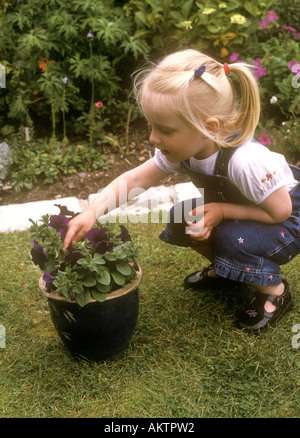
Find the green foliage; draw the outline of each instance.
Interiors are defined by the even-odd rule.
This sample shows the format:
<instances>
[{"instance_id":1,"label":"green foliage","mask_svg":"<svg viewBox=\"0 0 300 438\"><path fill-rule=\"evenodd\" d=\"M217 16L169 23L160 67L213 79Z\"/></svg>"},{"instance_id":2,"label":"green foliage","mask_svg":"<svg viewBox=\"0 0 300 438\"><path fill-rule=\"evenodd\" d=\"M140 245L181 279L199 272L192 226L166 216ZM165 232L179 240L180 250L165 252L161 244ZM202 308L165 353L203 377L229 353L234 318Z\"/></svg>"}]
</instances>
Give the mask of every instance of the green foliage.
<instances>
[{"instance_id":1,"label":"green foliage","mask_svg":"<svg viewBox=\"0 0 300 438\"><path fill-rule=\"evenodd\" d=\"M149 50L145 41L139 41L134 35L133 19L124 15L123 10L111 0L98 1L94 0L73 0L68 2L27 0L23 1L17 0L6 4L0 15L1 26L0 31L0 62L6 67L7 85L0 98L3 114L14 121L25 123L29 110L31 119L50 113L52 120L52 136L55 137L55 126L57 119L62 117L62 109L66 114L70 111L75 118L90 112L91 99L104 101L104 108L113 113L117 93L121 90L120 83L124 64L133 58L146 55ZM67 78L66 87L62 82L62 78Z\"/></svg>"},{"instance_id":2,"label":"green foliage","mask_svg":"<svg viewBox=\"0 0 300 438\"><path fill-rule=\"evenodd\" d=\"M242 44L248 36L257 30L260 13L266 12L267 2L259 1L254 5L251 1L238 0L221 2L216 0L200 1L196 2L191 0L161 0L130 0L125 7L129 14L133 15L137 27L136 35L145 38L151 42L151 46L161 53L167 51L177 50L186 46L208 51L211 55L224 57L229 53L227 48L234 37Z\"/></svg>"},{"instance_id":3,"label":"green foliage","mask_svg":"<svg viewBox=\"0 0 300 438\"><path fill-rule=\"evenodd\" d=\"M231 54L239 52L239 60L246 60L251 63L258 58L268 73L259 79L262 101L262 124L270 126L270 119L274 125L299 116L300 106L299 88L292 85L296 74L289 69L289 62L294 61L300 65L299 50L300 24L297 0L260 1L238 0L198 0L131 0L124 2L109 0L72 0L68 2L60 2L56 0L17 0L13 2L5 2L0 14L0 62L6 69L6 89L0 90L0 119L2 126L8 123L18 127L21 123L26 126L32 120L36 127L39 123L49 125L53 144L61 136L65 145L72 134L88 135L91 155L98 141L105 142L107 137L104 130L125 125L131 106L129 95L131 84L130 74L145 60L156 59L172 51L191 47L204 51L222 62L230 62ZM30 186L35 178L35 169L31 181L26 167L30 159L36 164L38 159L30 148L30 152L19 152L25 156L23 165L14 161L12 172L16 187ZM39 171L49 182L54 179L58 168L67 173L79 168L55 158L45 171ZM269 22L265 28L260 25L262 19L266 19L269 12L276 12L277 19ZM97 101L103 102L103 108L94 108ZM271 104L270 99L274 96L278 98L276 104ZM295 32L283 28L291 25ZM25 147L21 143L17 149ZM21 172L16 177L15 171Z\"/></svg>"},{"instance_id":4,"label":"green foliage","mask_svg":"<svg viewBox=\"0 0 300 438\"><path fill-rule=\"evenodd\" d=\"M10 167L10 177L12 185L17 193L25 189L30 190L38 180L44 184L52 183L61 175L70 175L78 172L101 168L106 168L108 164L106 159L96 147L91 147L85 144L63 145L62 143L53 141L47 142L45 140L26 142L21 143L24 147L20 147L20 141L16 140L13 144L13 155Z\"/></svg>"},{"instance_id":5,"label":"green foliage","mask_svg":"<svg viewBox=\"0 0 300 438\"><path fill-rule=\"evenodd\" d=\"M293 119L282 123L278 126L272 126L272 143L271 148L285 156L289 163L299 166L300 164L300 123L299 119Z\"/></svg>"},{"instance_id":6,"label":"green foliage","mask_svg":"<svg viewBox=\"0 0 300 438\"><path fill-rule=\"evenodd\" d=\"M258 80L261 95L263 123L267 124L269 119L273 117L276 122L296 117L300 115L300 99L299 86L297 82L296 72L292 71L291 64L293 62L300 64L300 33L284 28L287 27L293 28L280 16L274 20L270 21L266 27L261 28L250 38L245 42L244 47L233 45L234 50L240 53L238 60L245 60L251 64L258 59L262 67L266 69L266 74ZM273 96L277 99L275 104L270 101Z\"/></svg>"}]
</instances>

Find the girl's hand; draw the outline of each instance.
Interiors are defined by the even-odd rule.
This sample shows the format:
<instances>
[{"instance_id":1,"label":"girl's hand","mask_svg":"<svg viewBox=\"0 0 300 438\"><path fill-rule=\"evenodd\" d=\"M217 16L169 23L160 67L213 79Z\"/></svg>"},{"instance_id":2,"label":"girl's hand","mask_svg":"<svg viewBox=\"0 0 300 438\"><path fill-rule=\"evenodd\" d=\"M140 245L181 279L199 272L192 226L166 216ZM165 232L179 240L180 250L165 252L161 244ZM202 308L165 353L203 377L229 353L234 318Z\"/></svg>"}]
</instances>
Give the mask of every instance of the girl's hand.
<instances>
[{"instance_id":1,"label":"girl's hand","mask_svg":"<svg viewBox=\"0 0 300 438\"><path fill-rule=\"evenodd\" d=\"M193 240L200 241L207 240L210 236L213 229L217 226L224 220L222 204L220 203L210 203L203 206L198 207L191 211L189 215L194 216L202 214L203 216L201 220L195 223L187 222L187 225L191 228L188 232Z\"/></svg>"},{"instance_id":2,"label":"girl's hand","mask_svg":"<svg viewBox=\"0 0 300 438\"><path fill-rule=\"evenodd\" d=\"M75 217L69 222L68 227L68 231L64 241L63 250L66 250L70 244L77 242L91 229L93 228L97 220L95 210L88 208L79 215Z\"/></svg>"}]
</instances>

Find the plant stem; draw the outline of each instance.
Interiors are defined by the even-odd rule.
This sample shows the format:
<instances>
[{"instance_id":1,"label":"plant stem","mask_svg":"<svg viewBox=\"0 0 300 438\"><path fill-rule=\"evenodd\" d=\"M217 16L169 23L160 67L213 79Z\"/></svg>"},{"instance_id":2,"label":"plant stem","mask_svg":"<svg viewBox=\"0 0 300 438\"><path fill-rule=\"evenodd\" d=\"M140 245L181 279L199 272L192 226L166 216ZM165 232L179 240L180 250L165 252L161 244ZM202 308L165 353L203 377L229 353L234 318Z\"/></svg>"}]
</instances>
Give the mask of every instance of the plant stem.
<instances>
[{"instance_id":1,"label":"plant stem","mask_svg":"<svg viewBox=\"0 0 300 438\"><path fill-rule=\"evenodd\" d=\"M95 112L94 105L94 80L93 61L92 41L90 39L89 43L90 47L90 63L91 79L92 91L91 96L90 115L90 123L89 132L90 146L92 146L93 142L93 138L94 124L95 120L94 119L94 110Z\"/></svg>"}]
</instances>

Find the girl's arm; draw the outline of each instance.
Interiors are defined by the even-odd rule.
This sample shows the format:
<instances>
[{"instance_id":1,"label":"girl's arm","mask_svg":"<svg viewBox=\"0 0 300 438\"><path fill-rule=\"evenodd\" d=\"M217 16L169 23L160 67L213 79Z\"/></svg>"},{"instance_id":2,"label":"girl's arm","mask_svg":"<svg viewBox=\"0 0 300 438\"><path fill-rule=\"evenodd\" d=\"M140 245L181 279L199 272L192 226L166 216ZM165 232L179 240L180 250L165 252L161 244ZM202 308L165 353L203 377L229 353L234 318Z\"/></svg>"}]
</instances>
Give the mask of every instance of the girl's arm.
<instances>
[{"instance_id":1,"label":"girl's arm","mask_svg":"<svg viewBox=\"0 0 300 438\"><path fill-rule=\"evenodd\" d=\"M200 208L204 211L204 216L199 222L195 223L188 222L190 229L190 234L192 238L199 241L208 239L212 230L224 220L247 220L270 224L281 223L289 217L292 211L292 204L290 196L285 186L284 186L274 192L264 201L258 206L250 206L225 203L210 203L193 210L192 215L201 214ZM195 232L192 231L194 227Z\"/></svg>"},{"instance_id":2,"label":"girl's arm","mask_svg":"<svg viewBox=\"0 0 300 438\"><path fill-rule=\"evenodd\" d=\"M64 250L72 243L79 241L95 224L98 218L121 205L145 190L158 183L167 173L158 168L152 158L141 165L124 173L113 181L105 188L100 192L87 209L70 221L68 225L68 231L64 241Z\"/></svg>"}]
</instances>

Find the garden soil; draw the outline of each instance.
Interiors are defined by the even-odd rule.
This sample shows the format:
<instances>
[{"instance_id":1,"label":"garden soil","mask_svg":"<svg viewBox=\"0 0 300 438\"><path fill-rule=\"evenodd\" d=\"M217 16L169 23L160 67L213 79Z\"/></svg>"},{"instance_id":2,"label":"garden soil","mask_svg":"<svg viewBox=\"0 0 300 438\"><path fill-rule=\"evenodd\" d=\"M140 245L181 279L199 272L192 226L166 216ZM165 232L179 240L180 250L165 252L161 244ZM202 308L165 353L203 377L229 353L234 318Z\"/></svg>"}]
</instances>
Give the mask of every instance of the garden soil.
<instances>
[{"instance_id":1,"label":"garden soil","mask_svg":"<svg viewBox=\"0 0 300 438\"><path fill-rule=\"evenodd\" d=\"M17 193L11 188L9 178L0 187L0 205L19 204L37 201L58 199L66 197L77 197L75 198L86 200L90 194L94 193L103 188L114 179L126 171L136 167L152 157L154 152L154 147L148 142L149 134L148 129L143 127L139 128L136 127L131 129L126 142L126 138L124 134L117 135L120 145L124 151L122 155L119 148L105 145L105 155L109 163L109 167L105 169L100 169L87 172L80 172L67 176L61 176L53 184L44 184L42 180L38 181L33 189L29 191L24 191ZM183 182L189 181L189 177L184 175L169 175L159 183L168 186Z\"/></svg>"}]
</instances>

